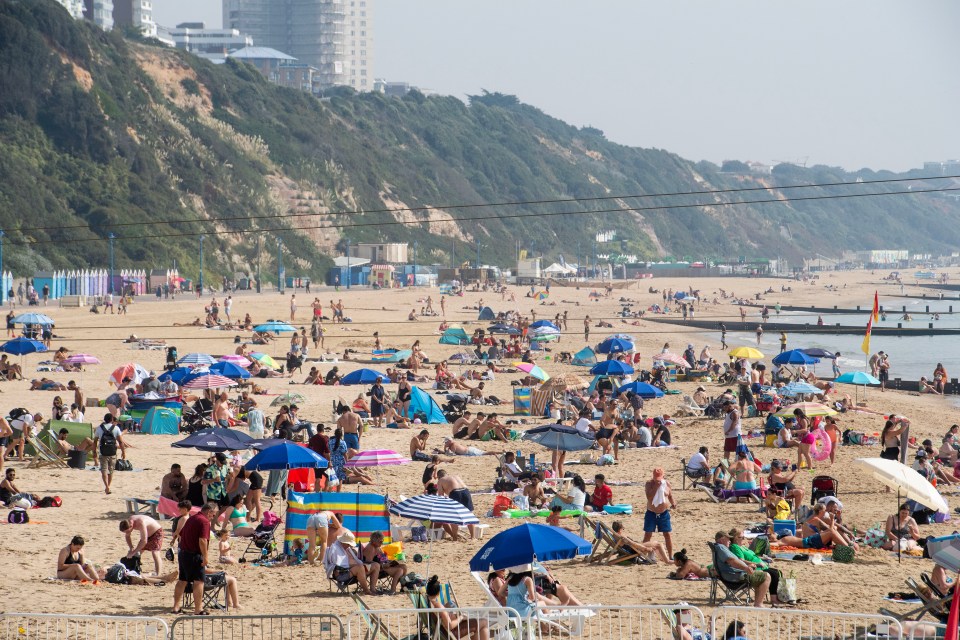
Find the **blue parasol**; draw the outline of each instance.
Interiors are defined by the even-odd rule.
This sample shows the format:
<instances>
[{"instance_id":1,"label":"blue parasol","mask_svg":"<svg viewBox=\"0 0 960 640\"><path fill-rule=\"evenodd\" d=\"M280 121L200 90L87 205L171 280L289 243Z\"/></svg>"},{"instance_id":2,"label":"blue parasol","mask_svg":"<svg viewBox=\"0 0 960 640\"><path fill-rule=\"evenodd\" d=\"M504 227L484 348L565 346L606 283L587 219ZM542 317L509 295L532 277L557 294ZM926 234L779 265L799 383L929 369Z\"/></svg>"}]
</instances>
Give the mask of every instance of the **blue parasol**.
<instances>
[{"instance_id":1,"label":"blue parasol","mask_svg":"<svg viewBox=\"0 0 960 640\"><path fill-rule=\"evenodd\" d=\"M606 339L597 346L597 352L605 354L614 353L619 353L633 350L634 346L633 342L624 339L611 337Z\"/></svg>"},{"instance_id":2,"label":"blue parasol","mask_svg":"<svg viewBox=\"0 0 960 640\"><path fill-rule=\"evenodd\" d=\"M802 350L797 349L782 352L773 358L772 362L777 365L808 365L818 363L819 359L809 355Z\"/></svg>"},{"instance_id":3,"label":"blue parasol","mask_svg":"<svg viewBox=\"0 0 960 640\"><path fill-rule=\"evenodd\" d=\"M0 345L0 351L11 354L21 356L27 354L47 351L46 347L42 342L23 337L19 337L8 341Z\"/></svg>"},{"instance_id":4,"label":"blue parasol","mask_svg":"<svg viewBox=\"0 0 960 640\"><path fill-rule=\"evenodd\" d=\"M551 424L528 430L523 435L523 440L540 444L549 449L557 451L579 451L588 449L595 444L595 440L586 436L573 427L559 424Z\"/></svg>"},{"instance_id":5,"label":"blue parasol","mask_svg":"<svg viewBox=\"0 0 960 640\"><path fill-rule=\"evenodd\" d=\"M617 391L618 396L623 393L632 391L637 395L644 399L653 399L662 397L665 393L660 389L647 383L638 381L634 381L621 386Z\"/></svg>"},{"instance_id":6,"label":"blue parasol","mask_svg":"<svg viewBox=\"0 0 960 640\"><path fill-rule=\"evenodd\" d=\"M307 447L300 446L288 441L264 448L244 465L247 469L264 470L281 470L301 468L326 468L330 465L327 460Z\"/></svg>"},{"instance_id":7,"label":"blue parasol","mask_svg":"<svg viewBox=\"0 0 960 640\"><path fill-rule=\"evenodd\" d=\"M615 360L607 360L596 364L590 369L590 373L595 375L618 376L628 375L634 373L634 369L631 365Z\"/></svg>"},{"instance_id":8,"label":"blue parasol","mask_svg":"<svg viewBox=\"0 0 960 640\"><path fill-rule=\"evenodd\" d=\"M483 571L504 569L533 563L535 559L542 562L554 560L570 559L577 556L590 553L592 546L590 542L562 528L545 525L527 523L505 530L490 539L470 561L470 571Z\"/></svg>"}]
</instances>

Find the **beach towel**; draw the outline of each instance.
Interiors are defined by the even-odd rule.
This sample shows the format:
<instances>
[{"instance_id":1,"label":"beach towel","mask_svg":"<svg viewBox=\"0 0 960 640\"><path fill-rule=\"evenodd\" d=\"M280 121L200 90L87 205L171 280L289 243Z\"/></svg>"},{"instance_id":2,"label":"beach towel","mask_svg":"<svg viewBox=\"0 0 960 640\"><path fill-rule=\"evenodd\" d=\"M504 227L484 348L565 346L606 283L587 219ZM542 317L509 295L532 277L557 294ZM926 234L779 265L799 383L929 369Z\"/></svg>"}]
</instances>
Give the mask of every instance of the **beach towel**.
<instances>
[{"instance_id":1,"label":"beach towel","mask_svg":"<svg viewBox=\"0 0 960 640\"><path fill-rule=\"evenodd\" d=\"M354 492L349 493L321 492L302 493L290 491L288 495L288 506L286 516L286 528L284 538L284 553L291 553L293 541L298 538L306 538L306 523L311 514L326 510L333 511L341 517L344 527L354 533L358 541L364 543L369 540L371 533L378 531L384 533L384 544L391 543L389 514L386 497L378 494Z\"/></svg>"}]
</instances>

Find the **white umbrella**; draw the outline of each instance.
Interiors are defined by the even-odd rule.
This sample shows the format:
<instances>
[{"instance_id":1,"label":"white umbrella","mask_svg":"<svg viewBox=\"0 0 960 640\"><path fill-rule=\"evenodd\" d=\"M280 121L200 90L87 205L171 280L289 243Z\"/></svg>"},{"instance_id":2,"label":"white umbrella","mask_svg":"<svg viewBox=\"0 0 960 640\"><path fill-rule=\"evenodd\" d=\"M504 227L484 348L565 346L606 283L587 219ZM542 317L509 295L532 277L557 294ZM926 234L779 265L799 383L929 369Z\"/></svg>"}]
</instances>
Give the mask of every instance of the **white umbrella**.
<instances>
[{"instance_id":1,"label":"white umbrella","mask_svg":"<svg viewBox=\"0 0 960 640\"><path fill-rule=\"evenodd\" d=\"M942 513L950 513L949 505L933 485L917 471L895 460L889 460L881 458L859 458L854 461L867 468L874 479L891 488L896 490L903 496L924 506Z\"/></svg>"}]
</instances>

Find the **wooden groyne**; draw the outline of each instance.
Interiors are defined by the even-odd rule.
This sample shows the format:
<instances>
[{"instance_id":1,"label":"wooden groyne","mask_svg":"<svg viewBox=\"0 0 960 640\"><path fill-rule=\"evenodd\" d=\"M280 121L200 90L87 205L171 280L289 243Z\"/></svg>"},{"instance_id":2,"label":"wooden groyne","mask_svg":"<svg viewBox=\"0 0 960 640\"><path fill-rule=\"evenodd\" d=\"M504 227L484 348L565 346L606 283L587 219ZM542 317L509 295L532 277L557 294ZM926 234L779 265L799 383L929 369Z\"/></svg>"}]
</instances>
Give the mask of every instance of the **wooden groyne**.
<instances>
[{"instance_id":1,"label":"wooden groyne","mask_svg":"<svg viewBox=\"0 0 960 640\"><path fill-rule=\"evenodd\" d=\"M782 332L798 334L845 335L864 335L865 325L847 326L836 324L817 325L816 323L786 323L769 321L762 324L764 332ZM895 337L923 337L947 335L960 335L960 328L935 328L931 322L923 326L904 327L903 323L898 323L896 327L873 326L872 335ZM719 322L714 320L686 320L670 317L656 317L648 314L642 319L656 323L669 324L713 331L719 331ZM730 320L723 322L728 332L754 332L759 322Z\"/></svg>"}]
</instances>

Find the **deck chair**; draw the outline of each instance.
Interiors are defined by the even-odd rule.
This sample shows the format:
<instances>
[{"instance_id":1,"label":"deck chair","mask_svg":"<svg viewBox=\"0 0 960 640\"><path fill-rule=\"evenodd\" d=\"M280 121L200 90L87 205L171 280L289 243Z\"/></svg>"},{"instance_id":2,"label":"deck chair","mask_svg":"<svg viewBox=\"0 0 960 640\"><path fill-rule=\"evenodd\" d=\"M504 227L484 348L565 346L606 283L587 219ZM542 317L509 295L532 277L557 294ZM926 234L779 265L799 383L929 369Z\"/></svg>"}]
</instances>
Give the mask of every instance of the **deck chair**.
<instances>
[{"instance_id":1,"label":"deck chair","mask_svg":"<svg viewBox=\"0 0 960 640\"><path fill-rule=\"evenodd\" d=\"M28 465L28 468L42 468L46 467L61 468L68 468L67 462L38 438L24 434L26 445L32 447L35 453L34 457Z\"/></svg>"},{"instance_id":2,"label":"deck chair","mask_svg":"<svg viewBox=\"0 0 960 640\"><path fill-rule=\"evenodd\" d=\"M598 521L592 521L586 519L594 531L594 544L587 562L611 565L636 564L650 564L645 554L631 549L626 549L618 542L616 534L605 523Z\"/></svg>"},{"instance_id":3,"label":"deck chair","mask_svg":"<svg viewBox=\"0 0 960 640\"><path fill-rule=\"evenodd\" d=\"M811 500L811 504L816 504L818 500L824 497L831 496L837 497L838 493L838 481L830 476L821 475L814 477L812 481Z\"/></svg>"},{"instance_id":4,"label":"deck chair","mask_svg":"<svg viewBox=\"0 0 960 640\"><path fill-rule=\"evenodd\" d=\"M697 417L702 417L704 414L704 408L699 406L690 395L684 395L678 410L683 410L683 415L687 415Z\"/></svg>"},{"instance_id":5,"label":"deck chair","mask_svg":"<svg viewBox=\"0 0 960 640\"><path fill-rule=\"evenodd\" d=\"M399 640L389 629L387 625L375 614L371 612L371 608L367 605L357 593L349 594L357 606L358 612L365 629L361 640Z\"/></svg>"},{"instance_id":6,"label":"deck chair","mask_svg":"<svg viewBox=\"0 0 960 640\"><path fill-rule=\"evenodd\" d=\"M227 585L226 572L222 572L206 573L204 583L202 608L228 611L228 604L226 591ZM184 594L182 607L186 610L194 607L192 588L188 588Z\"/></svg>"},{"instance_id":7,"label":"deck chair","mask_svg":"<svg viewBox=\"0 0 960 640\"><path fill-rule=\"evenodd\" d=\"M713 568L710 572L711 587L709 604L716 606L729 601L735 605L747 605L751 602L749 585L746 581L740 582L731 582L725 579L719 570L720 561L716 542L708 542L711 552ZM718 600L718 595L722 595L722 599Z\"/></svg>"}]
</instances>

